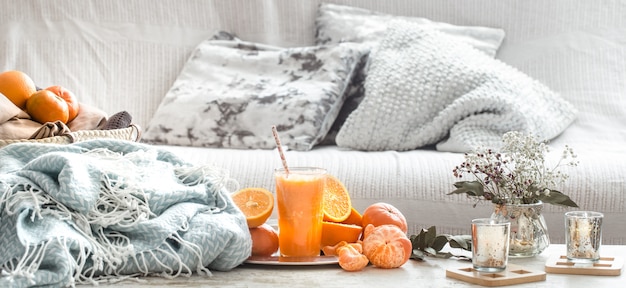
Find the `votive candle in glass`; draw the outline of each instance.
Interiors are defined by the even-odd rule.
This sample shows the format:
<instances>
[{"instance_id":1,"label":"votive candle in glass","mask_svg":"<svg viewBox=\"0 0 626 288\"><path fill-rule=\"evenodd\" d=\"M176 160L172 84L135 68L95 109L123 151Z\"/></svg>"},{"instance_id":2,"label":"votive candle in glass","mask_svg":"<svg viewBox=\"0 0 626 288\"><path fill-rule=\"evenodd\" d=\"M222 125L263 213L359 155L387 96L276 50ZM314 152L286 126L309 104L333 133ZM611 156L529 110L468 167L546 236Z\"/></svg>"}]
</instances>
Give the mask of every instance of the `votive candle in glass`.
<instances>
[{"instance_id":1,"label":"votive candle in glass","mask_svg":"<svg viewBox=\"0 0 626 288\"><path fill-rule=\"evenodd\" d=\"M509 252L510 222L506 220L497 220L489 218L481 218L472 220L472 264L475 271L493 273L504 271L507 265Z\"/></svg>"},{"instance_id":2,"label":"votive candle in glass","mask_svg":"<svg viewBox=\"0 0 626 288\"><path fill-rule=\"evenodd\" d=\"M603 214L599 212L587 211L572 211L565 213L566 252L566 256L568 260L576 262L594 262L600 260L600 249L602 238L602 228Z\"/></svg>"}]
</instances>

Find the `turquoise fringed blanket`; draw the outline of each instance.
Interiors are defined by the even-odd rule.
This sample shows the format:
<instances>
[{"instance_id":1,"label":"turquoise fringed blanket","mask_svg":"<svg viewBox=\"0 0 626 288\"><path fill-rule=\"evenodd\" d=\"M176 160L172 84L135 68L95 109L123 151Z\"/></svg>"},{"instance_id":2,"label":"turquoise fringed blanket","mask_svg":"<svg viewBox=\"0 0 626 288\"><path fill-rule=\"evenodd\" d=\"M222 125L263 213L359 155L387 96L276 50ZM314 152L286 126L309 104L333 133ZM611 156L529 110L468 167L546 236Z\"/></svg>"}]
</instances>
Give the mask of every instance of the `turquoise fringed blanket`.
<instances>
[{"instance_id":1,"label":"turquoise fringed blanket","mask_svg":"<svg viewBox=\"0 0 626 288\"><path fill-rule=\"evenodd\" d=\"M250 255L251 242L244 215L234 205L225 187L227 179L222 171L208 166L194 166L166 151L142 144L110 140L95 140L68 145L23 143L6 146L0 150L0 287L20 287L39 286L62 287L82 283L144 275L174 277L195 272L210 275L209 269L228 271L240 264Z\"/></svg>"}]
</instances>

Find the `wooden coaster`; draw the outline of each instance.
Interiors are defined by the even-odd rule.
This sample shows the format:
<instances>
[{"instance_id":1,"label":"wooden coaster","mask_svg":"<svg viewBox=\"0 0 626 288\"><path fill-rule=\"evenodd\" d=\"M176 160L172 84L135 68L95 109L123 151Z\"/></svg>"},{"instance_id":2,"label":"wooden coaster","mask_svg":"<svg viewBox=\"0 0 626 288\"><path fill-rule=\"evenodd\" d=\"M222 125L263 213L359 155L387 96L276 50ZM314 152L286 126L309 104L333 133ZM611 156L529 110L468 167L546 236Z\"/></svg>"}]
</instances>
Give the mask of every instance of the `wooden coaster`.
<instances>
[{"instance_id":1,"label":"wooden coaster","mask_svg":"<svg viewBox=\"0 0 626 288\"><path fill-rule=\"evenodd\" d=\"M449 269L446 270L446 276L470 283L491 287L511 285L531 282L544 281L546 280L546 273L542 271L531 271L520 266L512 264L508 264L506 270L498 273L481 273L477 271L472 267Z\"/></svg>"},{"instance_id":2,"label":"wooden coaster","mask_svg":"<svg viewBox=\"0 0 626 288\"><path fill-rule=\"evenodd\" d=\"M568 274L588 275L611 276L616 276L620 275L624 263L624 259L620 257L601 257L599 261L592 263L575 263L568 260L566 256L557 256L559 255L549 258L545 265L545 271L549 273Z\"/></svg>"}]
</instances>

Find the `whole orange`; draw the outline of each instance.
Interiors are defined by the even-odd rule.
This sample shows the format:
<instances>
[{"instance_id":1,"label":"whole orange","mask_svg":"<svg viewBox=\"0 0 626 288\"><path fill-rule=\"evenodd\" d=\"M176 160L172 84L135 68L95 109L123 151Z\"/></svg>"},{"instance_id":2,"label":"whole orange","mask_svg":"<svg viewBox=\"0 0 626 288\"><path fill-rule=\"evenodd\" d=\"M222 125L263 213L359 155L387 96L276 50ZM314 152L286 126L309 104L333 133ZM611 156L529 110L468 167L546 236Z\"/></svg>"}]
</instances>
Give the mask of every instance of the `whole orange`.
<instances>
[{"instance_id":1,"label":"whole orange","mask_svg":"<svg viewBox=\"0 0 626 288\"><path fill-rule=\"evenodd\" d=\"M378 202L367 207L362 215L362 226L365 227L369 224L373 224L375 226L379 226L387 224L392 224L398 226L406 234L408 230L407 222L405 217L397 208L390 204L382 202Z\"/></svg>"},{"instance_id":2,"label":"whole orange","mask_svg":"<svg viewBox=\"0 0 626 288\"><path fill-rule=\"evenodd\" d=\"M62 98L51 91L43 89L33 93L26 103L26 112L30 115L32 119L40 123L44 124L48 122L60 121L64 123L67 123L69 116L69 110L67 102Z\"/></svg>"},{"instance_id":3,"label":"whole orange","mask_svg":"<svg viewBox=\"0 0 626 288\"><path fill-rule=\"evenodd\" d=\"M74 93L70 91L59 85L53 85L44 89L51 91L62 98L67 102L69 114L67 122L70 122L78 115L80 107L79 102L77 98Z\"/></svg>"},{"instance_id":4,"label":"whole orange","mask_svg":"<svg viewBox=\"0 0 626 288\"><path fill-rule=\"evenodd\" d=\"M26 105L26 102L32 94L36 92L36 87L33 80L29 76L23 72L15 70L11 70L0 73L0 93L7 97L8 99L18 107L24 110Z\"/></svg>"},{"instance_id":5,"label":"whole orange","mask_svg":"<svg viewBox=\"0 0 626 288\"><path fill-rule=\"evenodd\" d=\"M278 250L279 243L278 240L278 234L274 228L268 224L265 223L261 225L254 228L249 228L251 236L252 242L252 256L270 256Z\"/></svg>"}]
</instances>

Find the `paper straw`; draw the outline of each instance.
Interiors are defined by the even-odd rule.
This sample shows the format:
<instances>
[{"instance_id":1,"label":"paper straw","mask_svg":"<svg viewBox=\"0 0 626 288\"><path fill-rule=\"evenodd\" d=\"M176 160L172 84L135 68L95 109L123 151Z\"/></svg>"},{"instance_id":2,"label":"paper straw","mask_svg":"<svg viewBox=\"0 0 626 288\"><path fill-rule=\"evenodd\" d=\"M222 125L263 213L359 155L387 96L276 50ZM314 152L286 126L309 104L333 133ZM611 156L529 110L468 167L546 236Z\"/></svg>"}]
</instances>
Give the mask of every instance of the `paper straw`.
<instances>
[{"instance_id":1,"label":"paper straw","mask_svg":"<svg viewBox=\"0 0 626 288\"><path fill-rule=\"evenodd\" d=\"M275 125L273 125L272 128L273 135L275 139L279 153L282 163L283 166L287 175L289 174L289 171L284 153L282 149L281 143L279 138L277 130Z\"/></svg>"}]
</instances>

